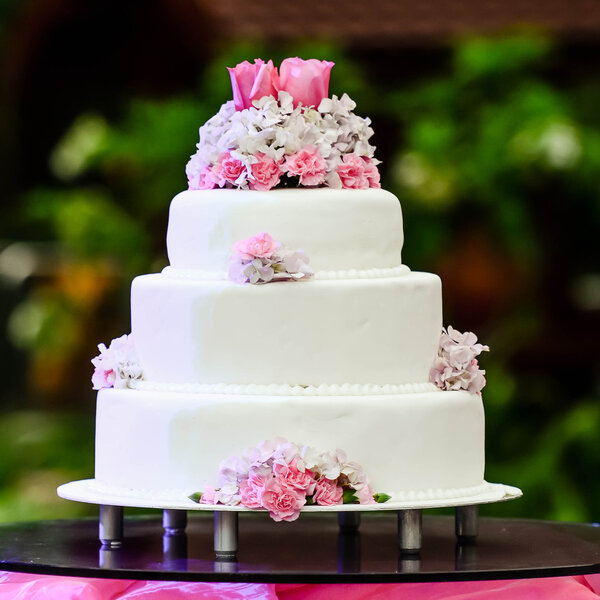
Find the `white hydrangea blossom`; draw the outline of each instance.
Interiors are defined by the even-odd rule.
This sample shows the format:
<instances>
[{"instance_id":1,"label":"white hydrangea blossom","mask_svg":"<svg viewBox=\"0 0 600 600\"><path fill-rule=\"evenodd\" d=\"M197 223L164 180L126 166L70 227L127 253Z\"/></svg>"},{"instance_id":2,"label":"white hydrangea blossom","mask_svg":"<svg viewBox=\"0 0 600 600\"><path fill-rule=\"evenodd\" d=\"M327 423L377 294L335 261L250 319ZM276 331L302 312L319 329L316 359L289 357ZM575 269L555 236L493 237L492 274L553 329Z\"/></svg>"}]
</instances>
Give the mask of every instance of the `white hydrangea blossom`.
<instances>
[{"instance_id":1,"label":"white hydrangea blossom","mask_svg":"<svg viewBox=\"0 0 600 600\"><path fill-rule=\"evenodd\" d=\"M261 153L279 163L285 158L307 147L316 147L327 164L327 172L324 179L324 185L336 188L343 187L335 169L341 164L344 155L352 153L370 159L374 165L380 163L374 157L375 147L368 143L373 134L370 119L357 116L353 112L356 105L346 93L341 97L324 98L317 108L298 106L294 108L292 98L287 92L280 91L277 99L272 96L266 96L254 101L252 108L236 111L233 101L226 102L218 112L200 128L200 140L188 166L188 172L196 173L206 167L217 165L223 156L228 153L243 164L244 173L235 179L235 186L245 190L253 180L252 166L256 161L256 155ZM215 183L222 187L226 181L220 180Z\"/></svg>"}]
</instances>

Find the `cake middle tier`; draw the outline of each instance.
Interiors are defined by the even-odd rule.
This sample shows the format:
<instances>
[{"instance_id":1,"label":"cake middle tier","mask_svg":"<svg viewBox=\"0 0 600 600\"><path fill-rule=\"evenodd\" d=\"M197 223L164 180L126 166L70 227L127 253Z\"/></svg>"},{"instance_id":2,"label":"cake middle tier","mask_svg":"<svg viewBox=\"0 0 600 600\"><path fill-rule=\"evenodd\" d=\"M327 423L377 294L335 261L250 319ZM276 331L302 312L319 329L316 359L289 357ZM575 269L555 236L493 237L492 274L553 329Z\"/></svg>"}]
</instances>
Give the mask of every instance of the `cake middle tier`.
<instances>
[{"instance_id":1,"label":"cake middle tier","mask_svg":"<svg viewBox=\"0 0 600 600\"><path fill-rule=\"evenodd\" d=\"M133 280L131 298L132 330L145 380L179 384L202 383L317 385L326 384L398 384L426 382L437 351L442 324L441 281L435 274L409 272L399 277L341 280L316 280L305 282L258 285L239 285L220 280L179 279L158 274L140 276Z\"/></svg>"}]
</instances>

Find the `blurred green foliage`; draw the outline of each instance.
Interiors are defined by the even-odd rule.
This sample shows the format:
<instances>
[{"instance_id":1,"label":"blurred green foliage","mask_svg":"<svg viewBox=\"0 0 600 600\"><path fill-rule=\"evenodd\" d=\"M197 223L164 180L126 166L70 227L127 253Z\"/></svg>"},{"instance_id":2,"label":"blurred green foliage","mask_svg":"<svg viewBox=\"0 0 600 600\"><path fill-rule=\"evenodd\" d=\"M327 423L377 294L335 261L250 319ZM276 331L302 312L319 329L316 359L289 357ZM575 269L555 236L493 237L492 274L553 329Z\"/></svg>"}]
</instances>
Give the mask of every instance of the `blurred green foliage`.
<instances>
[{"instance_id":1,"label":"blurred green foliage","mask_svg":"<svg viewBox=\"0 0 600 600\"><path fill-rule=\"evenodd\" d=\"M525 35L491 39L468 39L455 44L448 67L434 76L407 81L379 78L368 66L328 44L272 49L240 44L224 52L208 66L196 93L165 100L133 100L118 120L110 121L101 114L84 113L74 121L49 158L57 182L53 186L29 191L25 199L22 217L38 238L55 241L74 260L110 268L117 292L126 297L132 275L158 270L166 263L164 237L170 199L185 186L184 165L194 151L198 128L232 95L225 67L258 55L272 57L275 63L290 54L328 58L337 63L332 75L332 93L347 93L358 102L357 113L372 115L377 137L389 151L382 165L383 184L400 198L405 219L404 262L412 267L441 273L444 284L445 319L460 329L475 329L493 351L483 359L489 383L484 392L487 428L487 479L517 485L526 492L522 501L485 507L483 513L574 520L598 520L600 447L594 438L600 427L600 411L595 380L597 365L588 323L600 307L596 236L600 217L600 86L594 80L574 81L567 87L554 82L551 68L558 49L546 37ZM62 417L36 429L43 417L28 414L1 416L0 427L4 430L0 480L5 486L0 502L0 519L45 516L33 503L16 510L28 469L83 477L92 475L91 428L71 429ZM28 317L44 321L28 339L31 355L71 345L73 352L89 333L64 337L64 332L84 327L81 304L63 301L66 292L59 285L25 301L17 330L26 332ZM123 301L119 323L101 331L105 342L124 332L118 328L127 320L128 302ZM27 427L34 427L41 440L27 442Z\"/></svg>"}]
</instances>

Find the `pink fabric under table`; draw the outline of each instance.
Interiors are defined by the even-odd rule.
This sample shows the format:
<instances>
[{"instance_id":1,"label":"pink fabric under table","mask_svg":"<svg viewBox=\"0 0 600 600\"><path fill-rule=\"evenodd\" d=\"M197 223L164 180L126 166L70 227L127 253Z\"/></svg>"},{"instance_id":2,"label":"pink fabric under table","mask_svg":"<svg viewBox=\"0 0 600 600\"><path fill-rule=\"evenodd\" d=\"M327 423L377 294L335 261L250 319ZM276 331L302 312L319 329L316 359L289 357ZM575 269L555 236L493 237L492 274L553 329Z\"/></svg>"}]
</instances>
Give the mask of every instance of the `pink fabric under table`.
<instances>
[{"instance_id":1,"label":"pink fabric under table","mask_svg":"<svg viewBox=\"0 0 600 600\"><path fill-rule=\"evenodd\" d=\"M381 584L283 584L140 581L113 579L102 579L40 575L9 572L0 572L0 600L334 600L339 599L354 600L596 600L600 595L600 575L575 576L551 578L490 581Z\"/></svg>"}]
</instances>

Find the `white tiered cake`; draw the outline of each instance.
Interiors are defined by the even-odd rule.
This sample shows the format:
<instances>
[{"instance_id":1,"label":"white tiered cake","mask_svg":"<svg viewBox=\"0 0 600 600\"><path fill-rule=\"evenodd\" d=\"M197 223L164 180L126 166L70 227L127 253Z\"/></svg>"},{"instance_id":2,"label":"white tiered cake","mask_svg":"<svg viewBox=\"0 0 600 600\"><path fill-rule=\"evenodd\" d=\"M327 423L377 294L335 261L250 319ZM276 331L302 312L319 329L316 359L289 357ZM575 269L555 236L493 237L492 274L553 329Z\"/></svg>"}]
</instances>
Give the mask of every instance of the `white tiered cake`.
<instances>
[{"instance_id":1,"label":"white tiered cake","mask_svg":"<svg viewBox=\"0 0 600 600\"><path fill-rule=\"evenodd\" d=\"M383 190L292 190L261 192L225 190L189 191L177 195L171 206L167 249L172 263L163 273L138 277L132 284L132 331L145 379L133 389L101 389L98 396L96 446L96 480L109 485L183 496L214 482L220 461L264 440L279 436L323 450L341 448L367 471L373 489L384 491L395 498L456 496L474 492L484 484L484 417L481 396L463 391L442 391L429 382L429 372L437 353L442 321L441 284L436 274L414 273L401 264L402 229L400 204L395 196ZM313 281L264 285L239 285L226 280L227 260L233 241L254 234L259 222L275 236L309 252L315 273Z\"/></svg>"},{"instance_id":2,"label":"white tiered cake","mask_svg":"<svg viewBox=\"0 0 600 600\"><path fill-rule=\"evenodd\" d=\"M267 508L275 519L293 520L307 503L328 507L347 503L424 506L499 500L505 492L501 485L485 500L491 485L484 482L484 413L480 391L486 381L475 357L488 347L476 343L475 335L442 330L441 280L434 274L412 272L402 263L403 227L400 203L393 194L380 189L369 120L355 116L350 98L326 97L331 62L286 59L279 74L270 62L243 63L230 70L235 97L200 129L200 143L186 170L191 187L171 201L167 239L169 265L160 274L138 276L132 283L131 306L132 333L101 347L93 379L97 394L95 479L88 490L65 486L58 493L73 499L123 505L182 507L192 493L202 503Z\"/></svg>"}]
</instances>

